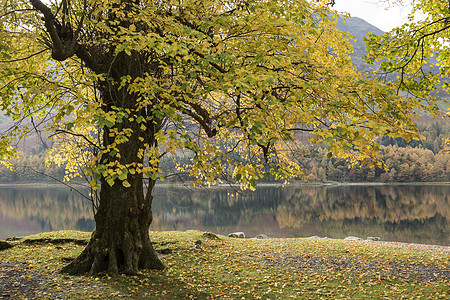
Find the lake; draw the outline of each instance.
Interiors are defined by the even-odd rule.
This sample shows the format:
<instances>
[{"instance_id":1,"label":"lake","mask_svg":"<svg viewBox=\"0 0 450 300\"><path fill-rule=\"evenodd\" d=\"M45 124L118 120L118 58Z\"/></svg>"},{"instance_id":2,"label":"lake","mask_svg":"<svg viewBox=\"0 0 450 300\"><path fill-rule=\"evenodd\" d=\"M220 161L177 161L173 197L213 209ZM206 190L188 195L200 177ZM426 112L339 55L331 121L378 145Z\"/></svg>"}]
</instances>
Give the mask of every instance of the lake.
<instances>
[{"instance_id":1,"label":"lake","mask_svg":"<svg viewBox=\"0 0 450 300\"><path fill-rule=\"evenodd\" d=\"M429 184L425 185L364 185L354 185L302 186L261 186L254 192L238 193L231 187L219 187L207 189L192 189L170 186L156 186L153 206L154 218L151 230L163 231L172 230L188 230L193 229L213 232L226 235L231 232L243 231L249 238L263 233L271 237L307 237L315 235L331 238L343 238L350 235L365 238L369 236L377 236L386 241L410 242L450 246L450 185ZM38 187L22 186L0 186L0 239L12 236L22 236L42 232L68 229L92 231L95 225L91 203L75 192L63 187L51 185Z\"/></svg>"}]
</instances>

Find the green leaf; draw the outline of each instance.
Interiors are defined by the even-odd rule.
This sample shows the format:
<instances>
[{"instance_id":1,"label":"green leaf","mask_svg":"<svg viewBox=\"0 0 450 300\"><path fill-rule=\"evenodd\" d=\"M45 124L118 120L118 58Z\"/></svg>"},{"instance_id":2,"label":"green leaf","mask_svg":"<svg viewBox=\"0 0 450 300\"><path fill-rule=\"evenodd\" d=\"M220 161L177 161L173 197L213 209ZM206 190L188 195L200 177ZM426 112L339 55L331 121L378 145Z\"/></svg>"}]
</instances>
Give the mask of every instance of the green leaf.
<instances>
[{"instance_id":1,"label":"green leaf","mask_svg":"<svg viewBox=\"0 0 450 300\"><path fill-rule=\"evenodd\" d=\"M115 185L114 184L114 180L111 178L106 178L106 182L111 186Z\"/></svg>"},{"instance_id":2,"label":"green leaf","mask_svg":"<svg viewBox=\"0 0 450 300\"><path fill-rule=\"evenodd\" d=\"M102 175L99 173L93 173L93 179L98 181L99 180L101 179Z\"/></svg>"},{"instance_id":3,"label":"green leaf","mask_svg":"<svg viewBox=\"0 0 450 300\"><path fill-rule=\"evenodd\" d=\"M70 131L74 126L75 125L71 122L66 124L66 129Z\"/></svg>"},{"instance_id":4,"label":"green leaf","mask_svg":"<svg viewBox=\"0 0 450 300\"><path fill-rule=\"evenodd\" d=\"M129 187L132 185L127 181L126 180L122 182L122 184L123 186L128 188Z\"/></svg>"}]
</instances>

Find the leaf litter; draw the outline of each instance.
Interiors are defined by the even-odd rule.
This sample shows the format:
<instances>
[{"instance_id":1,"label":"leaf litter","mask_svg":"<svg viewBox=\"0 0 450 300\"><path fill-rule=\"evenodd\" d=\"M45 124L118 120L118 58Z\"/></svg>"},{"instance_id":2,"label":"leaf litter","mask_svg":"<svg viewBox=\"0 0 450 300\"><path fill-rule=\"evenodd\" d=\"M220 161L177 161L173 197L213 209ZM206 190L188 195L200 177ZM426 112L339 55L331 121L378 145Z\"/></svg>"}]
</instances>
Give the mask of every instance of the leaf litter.
<instances>
[{"instance_id":1,"label":"leaf litter","mask_svg":"<svg viewBox=\"0 0 450 300\"><path fill-rule=\"evenodd\" d=\"M77 239L84 240L89 237L89 233L66 231L43 234L25 238L44 240L38 243L23 243L24 239L17 241L15 247L0 252L0 299L205 299L331 299L379 298L398 299L412 298L423 299L447 299L450 280L450 247L398 243L303 239L235 239L196 231L176 232L152 232L151 237L155 248L160 254L167 267L165 271L145 271L136 276L99 277L67 276L58 272L65 263L64 259L76 257L83 249L82 243L71 242L59 243L48 242L48 239Z\"/></svg>"}]
</instances>

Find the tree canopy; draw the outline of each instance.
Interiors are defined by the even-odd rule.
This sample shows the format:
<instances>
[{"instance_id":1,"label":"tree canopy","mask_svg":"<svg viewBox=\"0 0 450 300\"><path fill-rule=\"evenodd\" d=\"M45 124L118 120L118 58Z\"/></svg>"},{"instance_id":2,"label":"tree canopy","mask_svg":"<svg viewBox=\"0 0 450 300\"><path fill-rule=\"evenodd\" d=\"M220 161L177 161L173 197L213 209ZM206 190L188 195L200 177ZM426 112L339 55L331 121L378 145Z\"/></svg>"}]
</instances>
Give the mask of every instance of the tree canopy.
<instances>
[{"instance_id":1,"label":"tree canopy","mask_svg":"<svg viewBox=\"0 0 450 300\"><path fill-rule=\"evenodd\" d=\"M285 177L302 169L297 163L286 161L279 146L282 141L293 140L295 130L313 131L314 139L329 144L333 153L353 156L360 159L369 158L375 150L374 139L385 134L414 136L409 117L417 103L399 98L387 87L377 81L362 78L353 68L346 54L351 50L345 35L335 29L336 16L323 5L312 7L305 1L232 2L222 6L214 1L161 2L135 1L71 2L69 8L64 0L44 9L39 1L3 1L2 39L8 47L1 65L2 92L2 106L16 121L28 116L47 121L51 116L50 131L60 135L72 135L82 147L98 150L88 173L96 179L104 172L111 184L126 169L145 173L153 177L158 173L157 162L162 152L174 152L180 148L194 152L192 170L202 179L212 180L219 175L222 160L234 165L226 149L241 151L251 164L237 163L235 176L249 182L261 176L255 172L267 161L274 166L268 171ZM151 140L144 140L139 155L149 154L152 163L146 166L119 165L117 160L106 165L97 160L103 154L117 155L116 146L129 138L130 133L114 126L125 119L136 120L142 132L157 119L165 119L156 139L161 147L151 147ZM113 100L107 110L101 108L106 105L96 90L106 84L115 86L123 92L136 95L137 102L132 108ZM115 128L108 132L114 142L102 148L98 129ZM113 63L126 56L127 66L122 74L111 67ZM207 136L216 138L214 143L207 140ZM126 184L126 175L119 177Z\"/></svg>"},{"instance_id":2,"label":"tree canopy","mask_svg":"<svg viewBox=\"0 0 450 300\"><path fill-rule=\"evenodd\" d=\"M97 227L87 248L66 270L72 273L122 272L133 275L140 268L163 268L148 239L148 227L151 222L152 189L157 178L162 179L159 162L163 156L188 154L191 162L178 168L197 178L196 184L221 182L223 168L232 168L233 180L248 188L254 188L257 180L266 176L285 179L307 173L300 161L291 160L286 154L296 146L295 132L312 132L312 141L327 144L331 155L377 165L378 137L385 135L407 139L420 138L411 119L423 105L419 100L399 96L393 87L358 73L347 56L352 49L348 35L336 29L337 14L329 9L327 1L243 1L189 0L185 1L89 0L78 1L0 0L0 107L17 123L2 138L0 152L4 157L13 154L9 146L14 139L43 126L54 139L53 160L57 162L68 161L69 171L85 173L94 189L101 187L96 221ZM149 183L147 193L142 190L143 180Z\"/></svg>"}]
</instances>

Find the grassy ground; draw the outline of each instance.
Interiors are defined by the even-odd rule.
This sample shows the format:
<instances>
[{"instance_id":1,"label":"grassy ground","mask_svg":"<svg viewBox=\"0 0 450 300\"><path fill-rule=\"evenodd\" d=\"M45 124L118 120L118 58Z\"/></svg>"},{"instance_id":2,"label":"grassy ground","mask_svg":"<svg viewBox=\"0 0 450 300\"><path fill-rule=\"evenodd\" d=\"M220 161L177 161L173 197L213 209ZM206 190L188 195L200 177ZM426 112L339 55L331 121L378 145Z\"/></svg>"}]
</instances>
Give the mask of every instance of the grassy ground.
<instances>
[{"instance_id":1,"label":"grassy ground","mask_svg":"<svg viewBox=\"0 0 450 300\"><path fill-rule=\"evenodd\" d=\"M284 299L448 299L450 280L450 247L431 246L410 244L320 239L234 239L221 236L217 239L198 231L176 232L152 232L151 236L157 250L164 254L162 259L168 268L163 271L142 272L139 276L132 277L120 276L113 278L107 276L95 277L81 277L62 275L58 273L64 262L63 258L74 257L85 247L72 242L59 244L45 243L30 244L24 243L24 239L43 238L64 238L87 239L90 234L73 231L62 231L31 236L18 241L15 247L0 252L0 261L11 263L19 262L23 272L28 273L28 278L43 277L39 284L42 288L37 297L48 298L87 299L91 298L116 299Z\"/></svg>"}]
</instances>

